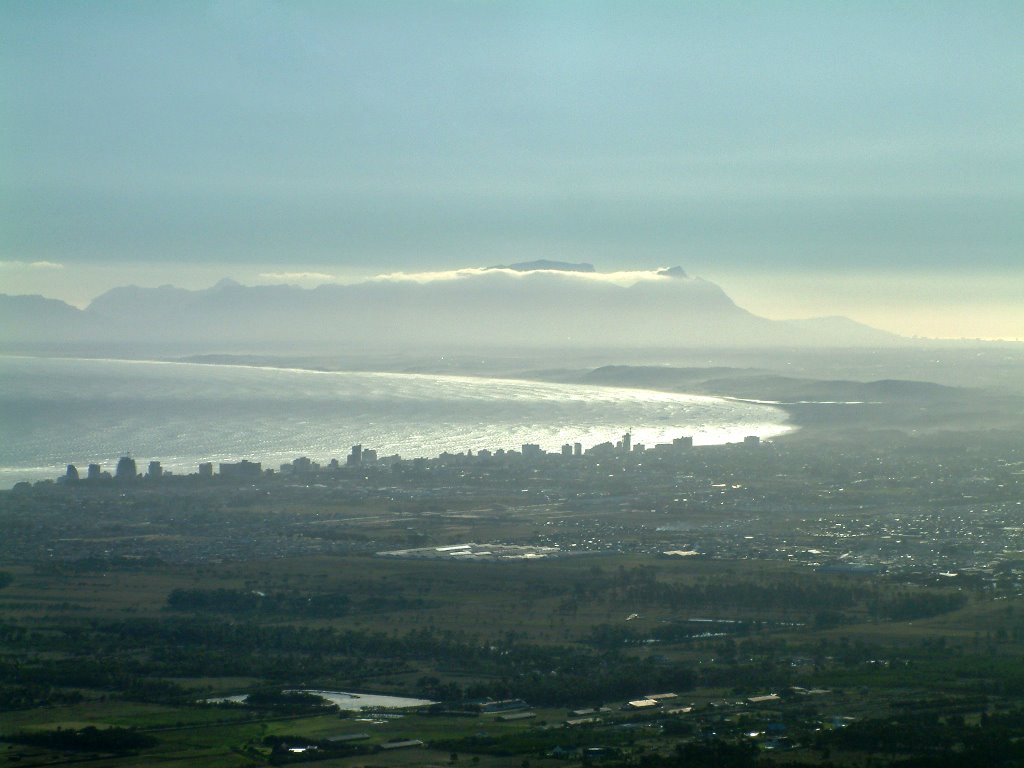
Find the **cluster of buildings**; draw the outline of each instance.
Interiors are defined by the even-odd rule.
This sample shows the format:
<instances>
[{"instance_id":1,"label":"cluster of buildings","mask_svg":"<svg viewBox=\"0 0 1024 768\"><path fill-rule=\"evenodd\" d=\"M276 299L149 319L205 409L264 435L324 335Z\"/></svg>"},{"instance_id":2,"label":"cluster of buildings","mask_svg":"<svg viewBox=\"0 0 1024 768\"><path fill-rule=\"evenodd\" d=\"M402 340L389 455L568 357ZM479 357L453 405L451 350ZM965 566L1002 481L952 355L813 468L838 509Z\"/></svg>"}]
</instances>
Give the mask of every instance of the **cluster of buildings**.
<instances>
[{"instance_id":1,"label":"cluster of buildings","mask_svg":"<svg viewBox=\"0 0 1024 768\"><path fill-rule=\"evenodd\" d=\"M119 481L133 480L139 477L136 461L129 454L119 458L113 478L109 472L103 470L101 465L97 463L89 463L85 480L94 481L115 479ZM149 462L146 478L159 479L163 477L163 470L160 462L155 460ZM64 475L62 479L67 482L73 482L81 480L80 474L75 464L68 464Z\"/></svg>"},{"instance_id":2,"label":"cluster of buildings","mask_svg":"<svg viewBox=\"0 0 1024 768\"><path fill-rule=\"evenodd\" d=\"M585 455L598 458L643 453L648 451L669 452L693 447L693 436L681 436L666 444L660 444L649 449L644 444L633 444L631 434L627 431L617 443L606 442L584 449L580 442L563 444L559 452L551 453L532 443L523 444L520 451L500 449L493 451L484 449L477 452L475 458L482 460L518 457L530 461L540 460L546 457L579 458ZM96 463L89 464L85 480L90 481L112 480L120 482L134 481L139 479L158 480L173 473L164 471L159 461L150 461L145 475L140 474L135 460L128 453L119 459L113 476ZM219 462L217 474L222 478L236 480L255 480L267 473L274 474L272 469L263 470L262 463L243 459L238 462ZM382 463L391 465L402 461L399 455L379 457L377 451L355 444L344 461L344 467L374 466ZM342 464L334 458L325 466L306 457L301 457L278 467L281 475L300 475L341 469ZM74 464L68 464L61 482L76 482L83 479ZM213 462L199 463L197 474L199 478L214 478ZM475 457L471 450L463 454L442 453L438 459L450 459L456 456L471 460ZM744 438L743 445L754 446L760 445L760 437L753 435Z\"/></svg>"}]
</instances>

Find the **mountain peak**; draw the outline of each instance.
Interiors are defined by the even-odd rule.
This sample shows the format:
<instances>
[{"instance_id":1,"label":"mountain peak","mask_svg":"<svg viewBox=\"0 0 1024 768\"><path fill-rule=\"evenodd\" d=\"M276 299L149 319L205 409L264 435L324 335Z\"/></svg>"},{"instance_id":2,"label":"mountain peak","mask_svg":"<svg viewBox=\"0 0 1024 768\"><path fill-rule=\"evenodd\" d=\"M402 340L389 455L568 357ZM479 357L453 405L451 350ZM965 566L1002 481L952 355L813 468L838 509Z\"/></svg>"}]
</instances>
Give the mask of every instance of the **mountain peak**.
<instances>
[{"instance_id":1,"label":"mountain peak","mask_svg":"<svg viewBox=\"0 0 1024 768\"><path fill-rule=\"evenodd\" d=\"M687 278L688 276L686 272L679 266L675 266L670 268L664 268L657 271L657 275L675 278Z\"/></svg>"}]
</instances>

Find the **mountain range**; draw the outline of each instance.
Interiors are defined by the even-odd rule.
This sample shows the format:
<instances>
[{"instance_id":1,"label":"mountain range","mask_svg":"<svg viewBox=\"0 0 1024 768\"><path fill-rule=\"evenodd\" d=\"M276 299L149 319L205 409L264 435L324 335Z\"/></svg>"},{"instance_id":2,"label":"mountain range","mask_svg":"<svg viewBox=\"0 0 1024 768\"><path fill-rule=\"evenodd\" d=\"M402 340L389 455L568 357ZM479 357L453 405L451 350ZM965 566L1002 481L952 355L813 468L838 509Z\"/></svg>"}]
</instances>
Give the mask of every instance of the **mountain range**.
<instances>
[{"instance_id":1,"label":"mountain range","mask_svg":"<svg viewBox=\"0 0 1024 768\"><path fill-rule=\"evenodd\" d=\"M782 321L757 316L737 306L717 284L686 274L680 267L628 273L599 273L591 265L544 261L422 275L390 275L350 285L326 284L310 290L291 285L245 286L226 279L207 289L120 287L107 291L81 310L51 298L0 295L0 342L8 349L102 344L198 351L234 351L369 348L383 350L465 348L567 348L892 346L902 338L840 317Z\"/></svg>"}]
</instances>

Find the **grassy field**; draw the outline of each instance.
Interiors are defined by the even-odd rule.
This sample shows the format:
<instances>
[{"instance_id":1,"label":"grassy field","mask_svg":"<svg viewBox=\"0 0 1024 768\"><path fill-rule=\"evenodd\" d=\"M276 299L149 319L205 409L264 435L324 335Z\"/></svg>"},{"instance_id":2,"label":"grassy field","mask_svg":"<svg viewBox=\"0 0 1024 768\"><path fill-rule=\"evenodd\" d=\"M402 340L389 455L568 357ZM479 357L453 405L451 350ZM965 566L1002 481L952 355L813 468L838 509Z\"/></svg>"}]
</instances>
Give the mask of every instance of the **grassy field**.
<instances>
[{"instance_id":1,"label":"grassy field","mask_svg":"<svg viewBox=\"0 0 1024 768\"><path fill-rule=\"evenodd\" d=\"M1 658L42 674L54 664L96 662L127 671L104 685L42 686L39 705L8 709L0 720L1 733L128 728L153 736L157 743L135 755L52 751L23 744L0 744L0 765L51 765L87 761L90 765L253 766L271 760L268 736L318 740L365 732L369 749L404 737L422 740L427 746L325 759L321 765L449 765L452 749L430 750L429 744L463 744L462 762L490 766L547 764L545 749L518 756L494 754L493 741L521 734L554 746L579 734L563 725L573 705L546 706L537 700L532 719L504 722L492 716L405 714L397 719L197 705L199 698L242 693L266 686L307 686L424 695L424 678L465 692L485 686L514 675L538 675L531 649L551 648L543 658L616 659L615 664L647 664L636 669L693 670L693 686L676 692L692 712L672 716L690 724L681 730L760 728L774 716L792 722L825 722L835 715L864 718L932 704L976 718L984 711L1013 706L1024 691L1021 634L1024 600L971 595L953 609L901 621L870 614L877 602L928 591L883 578L827 576L781 562L667 559L638 555L592 555L512 563L468 563L329 556L182 567L120 565L94 571L18 566L0 597L5 632ZM186 644L174 633L195 622L223 631L325 637L323 651L263 645L203 649ZM631 749L670 750L680 740L663 723L621 731L629 719L618 708L626 698L654 692L639 686L617 701L578 700L578 707L608 704L612 709L588 738L597 745L629 732ZM277 610L175 611L168 600L177 589L221 596L285 595ZM279 673L238 674L240 670L207 668L205 674L170 674L167 660L208 652L224 659L283 659ZM347 633L395 644L423 632L436 649L403 646L406 657L382 660L369 649L345 652L333 647ZM748 697L781 691L791 686L828 688L829 693L762 711L734 706ZM324 595L345 597L337 616L310 615L284 608ZM458 648L485 648L485 658L460 658ZM170 684L169 693L137 686L139 680ZM788 760L812 759L815 752L787 751ZM308 680L290 676L310 663Z\"/></svg>"}]
</instances>

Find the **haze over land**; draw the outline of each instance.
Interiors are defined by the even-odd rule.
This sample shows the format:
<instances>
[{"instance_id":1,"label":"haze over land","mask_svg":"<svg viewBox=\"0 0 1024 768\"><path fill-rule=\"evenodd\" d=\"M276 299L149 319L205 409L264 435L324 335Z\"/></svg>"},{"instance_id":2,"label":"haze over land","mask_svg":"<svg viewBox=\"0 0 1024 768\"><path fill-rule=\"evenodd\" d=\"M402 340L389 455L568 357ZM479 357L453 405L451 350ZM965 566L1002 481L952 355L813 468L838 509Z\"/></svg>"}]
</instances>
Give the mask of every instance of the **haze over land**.
<instances>
[{"instance_id":1,"label":"haze over land","mask_svg":"<svg viewBox=\"0 0 1024 768\"><path fill-rule=\"evenodd\" d=\"M89 765L411 767L804 768L811 765L935 768L1024 765L1024 25L1021 0L863 2L667 0L23 0L0 3L0 765ZM327 700L385 705L367 692L404 699L402 713L338 713Z\"/></svg>"}]
</instances>

